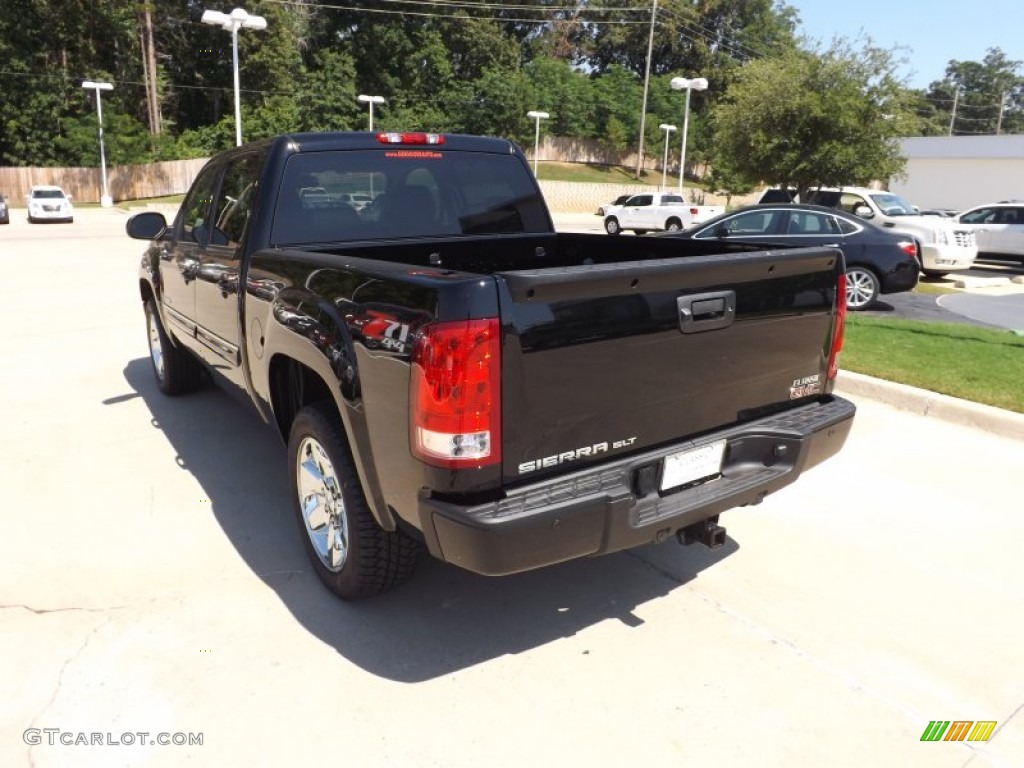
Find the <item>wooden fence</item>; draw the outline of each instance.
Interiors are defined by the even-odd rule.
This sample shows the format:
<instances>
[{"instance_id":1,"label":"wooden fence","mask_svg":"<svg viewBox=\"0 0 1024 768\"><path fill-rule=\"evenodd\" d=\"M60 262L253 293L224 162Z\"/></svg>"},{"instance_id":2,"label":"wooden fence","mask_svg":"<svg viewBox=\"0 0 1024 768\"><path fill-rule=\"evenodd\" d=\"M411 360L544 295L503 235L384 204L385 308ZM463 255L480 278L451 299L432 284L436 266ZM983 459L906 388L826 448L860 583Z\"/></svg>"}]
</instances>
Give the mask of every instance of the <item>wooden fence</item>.
<instances>
[{"instance_id":1,"label":"wooden fence","mask_svg":"<svg viewBox=\"0 0 1024 768\"><path fill-rule=\"evenodd\" d=\"M145 199L185 193L207 159L198 159L160 162L143 165L110 166L107 174L109 193L114 201ZM23 205L29 188L34 185L48 184L61 186L75 202L88 203L100 201L103 186L100 168L34 168L1 167L0 172L0 191L13 205Z\"/></svg>"}]
</instances>

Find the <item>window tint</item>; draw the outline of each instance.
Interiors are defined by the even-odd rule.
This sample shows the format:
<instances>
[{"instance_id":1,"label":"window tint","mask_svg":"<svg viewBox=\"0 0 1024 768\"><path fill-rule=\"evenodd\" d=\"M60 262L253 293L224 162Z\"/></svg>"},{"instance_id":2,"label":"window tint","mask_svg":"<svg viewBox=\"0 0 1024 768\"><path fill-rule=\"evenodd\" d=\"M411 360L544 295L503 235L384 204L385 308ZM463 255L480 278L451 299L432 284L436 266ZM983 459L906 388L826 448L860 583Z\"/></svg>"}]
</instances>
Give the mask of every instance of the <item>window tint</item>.
<instances>
[{"instance_id":1,"label":"window tint","mask_svg":"<svg viewBox=\"0 0 1024 768\"><path fill-rule=\"evenodd\" d=\"M641 207L650 206L653 201L653 196L649 195L636 195L629 200L626 205L632 207Z\"/></svg>"},{"instance_id":2,"label":"window tint","mask_svg":"<svg viewBox=\"0 0 1024 768\"><path fill-rule=\"evenodd\" d=\"M1024 217L1021 216L1021 209L1009 207L1004 207L999 210L996 222L1002 224L1020 224L1024 223Z\"/></svg>"},{"instance_id":3,"label":"window tint","mask_svg":"<svg viewBox=\"0 0 1024 768\"><path fill-rule=\"evenodd\" d=\"M787 226L788 234L816 236L835 234L839 232L834 217L815 212L795 211L790 214L789 222Z\"/></svg>"},{"instance_id":4,"label":"window tint","mask_svg":"<svg viewBox=\"0 0 1024 768\"><path fill-rule=\"evenodd\" d=\"M685 201L681 196L677 195L664 195L661 199L663 204L683 204Z\"/></svg>"},{"instance_id":5,"label":"window tint","mask_svg":"<svg viewBox=\"0 0 1024 768\"><path fill-rule=\"evenodd\" d=\"M697 237L704 238L751 236L774 234L777 220L781 213L775 209L766 211L748 211L719 222L702 231Z\"/></svg>"},{"instance_id":6,"label":"window tint","mask_svg":"<svg viewBox=\"0 0 1024 768\"><path fill-rule=\"evenodd\" d=\"M453 236L489 233L546 232L549 228L546 210L526 166L516 156L477 152L446 152L442 150L402 150L383 149L297 153L288 159L276 207L271 239L274 244L296 244L399 237Z\"/></svg>"},{"instance_id":7,"label":"window tint","mask_svg":"<svg viewBox=\"0 0 1024 768\"><path fill-rule=\"evenodd\" d=\"M974 224L985 223L991 223L995 220L996 210L987 206L965 214L961 218L962 223L970 223Z\"/></svg>"},{"instance_id":8,"label":"window tint","mask_svg":"<svg viewBox=\"0 0 1024 768\"><path fill-rule=\"evenodd\" d=\"M256 191L259 171L262 165L262 155L251 154L234 159L226 169L219 193L216 209L216 226L211 236L211 244L238 247L243 237L251 213Z\"/></svg>"},{"instance_id":9,"label":"window tint","mask_svg":"<svg viewBox=\"0 0 1024 768\"><path fill-rule=\"evenodd\" d=\"M867 206L867 201L859 195L851 193L842 193L840 197L839 204L835 207L853 215L857 207L862 206Z\"/></svg>"},{"instance_id":10,"label":"window tint","mask_svg":"<svg viewBox=\"0 0 1024 768\"><path fill-rule=\"evenodd\" d=\"M195 183L190 195L183 201L181 212L181 223L180 240L204 243L208 240L209 220L213 194L221 167L213 167L207 166L200 174Z\"/></svg>"},{"instance_id":11,"label":"window tint","mask_svg":"<svg viewBox=\"0 0 1024 768\"><path fill-rule=\"evenodd\" d=\"M842 218L834 219L837 223L839 231L844 235L848 235L856 232L860 230L854 223Z\"/></svg>"}]
</instances>

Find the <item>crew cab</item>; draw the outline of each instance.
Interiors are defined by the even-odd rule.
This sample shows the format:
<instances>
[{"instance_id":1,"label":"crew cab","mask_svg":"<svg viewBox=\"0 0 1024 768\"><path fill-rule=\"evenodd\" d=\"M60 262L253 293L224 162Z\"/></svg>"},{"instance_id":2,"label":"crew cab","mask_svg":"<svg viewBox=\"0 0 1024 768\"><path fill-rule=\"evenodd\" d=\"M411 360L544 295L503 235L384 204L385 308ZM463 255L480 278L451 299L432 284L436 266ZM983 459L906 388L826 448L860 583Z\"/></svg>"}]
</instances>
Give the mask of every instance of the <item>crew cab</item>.
<instances>
[{"instance_id":1,"label":"crew cab","mask_svg":"<svg viewBox=\"0 0 1024 768\"><path fill-rule=\"evenodd\" d=\"M651 231L666 231L675 232L723 213L725 208L718 206L700 206L687 203L681 194L661 193L644 193L631 196L620 207L607 213L604 220L605 231L613 236L630 229L639 235Z\"/></svg>"},{"instance_id":2,"label":"crew cab","mask_svg":"<svg viewBox=\"0 0 1024 768\"><path fill-rule=\"evenodd\" d=\"M672 538L719 547L726 537L718 515L734 506L757 503L841 449L855 415L854 405L833 394L845 315L843 258L836 248L763 249L745 244L557 233L526 159L514 143L500 139L439 134L383 133L291 134L234 148L214 157L199 173L172 223L157 212L136 213L126 224L129 236L150 240L137 275L155 381L166 395L184 395L210 378L244 398L287 446L287 474L295 519L314 570L327 587L346 600L374 595L410 577L419 551L480 574L508 574ZM373 195L374 204L359 211L338 198L340 189Z\"/></svg>"}]
</instances>

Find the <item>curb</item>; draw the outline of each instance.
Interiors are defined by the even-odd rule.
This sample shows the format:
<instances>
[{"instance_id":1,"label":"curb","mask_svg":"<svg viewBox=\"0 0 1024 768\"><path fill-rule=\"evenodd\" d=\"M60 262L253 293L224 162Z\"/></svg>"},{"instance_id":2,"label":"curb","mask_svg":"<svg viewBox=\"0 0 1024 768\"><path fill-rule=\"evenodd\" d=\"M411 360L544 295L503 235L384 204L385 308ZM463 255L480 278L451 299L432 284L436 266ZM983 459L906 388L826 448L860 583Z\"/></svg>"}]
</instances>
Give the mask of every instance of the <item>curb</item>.
<instances>
[{"instance_id":1,"label":"curb","mask_svg":"<svg viewBox=\"0 0 1024 768\"><path fill-rule=\"evenodd\" d=\"M964 400L922 389L848 371L840 371L836 386L837 394L869 398L902 410L924 416L937 418L1011 439L1024 441L1024 414Z\"/></svg>"}]
</instances>

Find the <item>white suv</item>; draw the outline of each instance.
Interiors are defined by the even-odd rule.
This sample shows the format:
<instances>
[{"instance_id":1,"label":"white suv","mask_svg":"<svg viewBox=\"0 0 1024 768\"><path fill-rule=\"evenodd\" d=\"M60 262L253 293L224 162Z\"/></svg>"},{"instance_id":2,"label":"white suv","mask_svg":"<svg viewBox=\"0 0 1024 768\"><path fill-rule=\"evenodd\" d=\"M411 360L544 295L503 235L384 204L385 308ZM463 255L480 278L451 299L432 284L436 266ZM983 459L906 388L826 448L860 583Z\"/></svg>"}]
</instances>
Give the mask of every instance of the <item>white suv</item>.
<instances>
[{"instance_id":1,"label":"white suv","mask_svg":"<svg viewBox=\"0 0 1024 768\"><path fill-rule=\"evenodd\" d=\"M69 196L58 186L38 185L31 187L27 199L27 212L29 224L43 221L62 221L70 223L73 221L74 210Z\"/></svg>"},{"instance_id":2,"label":"white suv","mask_svg":"<svg viewBox=\"0 0 1024 768\"><path fill-rule=\"evenodd\" d=\"M879 227L911 236L919 242L922 271L928 275L941 275L949 272L968 269L972 266L979 251L974 232L952 220L936 216L921 216L914 207L890 192L856 187L843 187L839 189L818 189L809 194L809 202L842 210L870 221Z\"/></svg>"},{"instance_id":3,"label":"white suv","mask_svg":"<svg viewBox=\"0 0 1024 768\"><path fill-rule=\"evenodd\" d=\"M1009 201L974 207L954 217L958 223L973 230L977 239L979 253L1020 258L1024 256L1024 201Z\"/></svg>"}]
</instances>

